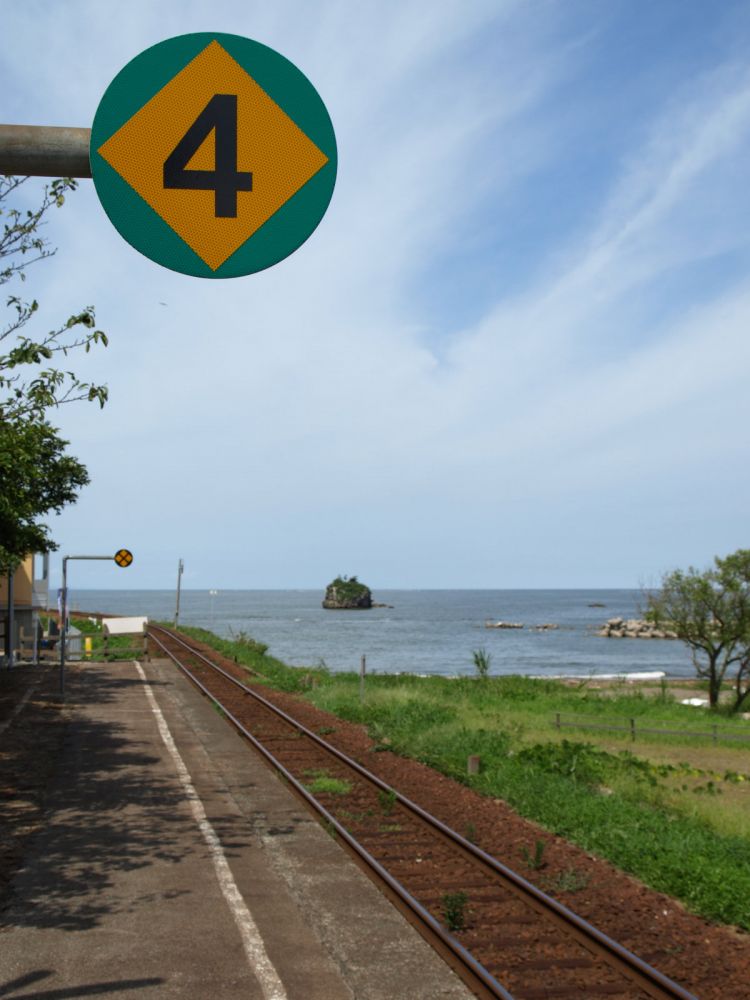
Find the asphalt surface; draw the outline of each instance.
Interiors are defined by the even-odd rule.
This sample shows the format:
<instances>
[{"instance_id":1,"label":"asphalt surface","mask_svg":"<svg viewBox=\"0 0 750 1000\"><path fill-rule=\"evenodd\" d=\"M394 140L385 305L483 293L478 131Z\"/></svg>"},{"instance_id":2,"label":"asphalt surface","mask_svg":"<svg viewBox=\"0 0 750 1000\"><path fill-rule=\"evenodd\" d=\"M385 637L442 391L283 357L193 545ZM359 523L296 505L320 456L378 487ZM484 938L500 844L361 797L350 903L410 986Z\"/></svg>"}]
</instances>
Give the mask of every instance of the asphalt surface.
<instances>
[{"instance_id":1,"label":"asphalt surface","mask_svg":"<svg viewBox=\"0 0 750 1000\"><path fill-rule=\"evenodd\" d=\"M89 664L71 667L67 684L67 728L60 769L48 796L46 825L33 839L13 886L13 902L0 937L0 998L48 1000L83 997L177 997L256 1000L384 1000L470 997L468 991L206 700L167 660L143 664Z\"/></svg>"}]
</instances>

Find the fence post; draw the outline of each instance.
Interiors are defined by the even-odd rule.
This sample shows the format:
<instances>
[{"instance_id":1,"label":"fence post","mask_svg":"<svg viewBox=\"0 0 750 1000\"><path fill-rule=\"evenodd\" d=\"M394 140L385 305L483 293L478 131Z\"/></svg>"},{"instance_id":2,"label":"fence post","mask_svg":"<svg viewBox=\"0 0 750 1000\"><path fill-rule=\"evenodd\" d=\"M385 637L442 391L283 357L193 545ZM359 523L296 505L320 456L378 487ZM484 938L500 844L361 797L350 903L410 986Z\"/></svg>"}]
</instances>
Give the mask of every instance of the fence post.
<instances>
[{"instance_id":1,"label":"fence post","mask_svg":"<svg viewBox=\"0 0 750 1000\"><path fill-rule=\"evenodd\" d=\"M560 713L558 712L557 711L556 716L555 724L558 731L561 729Z\"/></svg>"},{"instance_id":2,"label":"fence post","mask_svg":"<svg viewBox=\"0 0 750 1000\"><path fill-rule=\"evenodd\" d=\"M717 743L717 725L713 723L712 728L712 741L715 746Z\"/></svg>"},{"instance_id":3,"label":"fence post","mask_svg":"<svg viewBox=\"0 0 750 1000\"><path fill-rule=\"evenodd\" d=\"M630 718L630 725L631 741L635 741L636 737L636 721L634 718Z\"/></svg>"},{"instance_id":4,"label":"fence post","mask_svg":"<svg viewBox=\"0 0 750 1000\"><path fill-rule=\"evenodd\" d=\"M471 775L480 774L481 758L479 755L470 755L467 760L467 773Z\"/></svg>"},{"instance_id":5,"label":"fence post","mask_svg":"<svg viewBox=\"0 0 750 1000\"><path fill-rule=\"evenodd\" d=\"M364 654L361 656L360 671L359 695L361 703L363 700L364 702L365 688L366 658Z\"/></svg>"}]
</instances>

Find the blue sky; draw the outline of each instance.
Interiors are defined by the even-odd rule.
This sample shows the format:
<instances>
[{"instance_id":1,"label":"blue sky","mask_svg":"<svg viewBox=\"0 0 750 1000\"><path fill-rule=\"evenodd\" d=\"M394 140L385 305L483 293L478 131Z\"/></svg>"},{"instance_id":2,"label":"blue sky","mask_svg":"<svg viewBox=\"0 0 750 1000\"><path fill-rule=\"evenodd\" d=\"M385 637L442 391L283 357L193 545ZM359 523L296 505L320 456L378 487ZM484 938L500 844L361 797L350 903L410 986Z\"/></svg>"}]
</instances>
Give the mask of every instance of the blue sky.
<instances>
[{"instance_id":1,"label":"blue sky","mask_svg":"<svg viewBox=\"0 0 750 1000\"><path fill-rule=\"evenodd\" d=\"M112 228L86 180L48 229L60 253L30 273L27 290L41 301L40 327L93 303L112 344L74 363L81 375L110 384L107 408L68 407L54 416L93 482L53 524L61 555L132 548L136 562L125 572L105 563L77 564L75 587L173 587L177 558L185 558L187 588L322 587L335 573L355 573L375 587L592 587L652 585L666 571L747 546L750 286L750 69L750 9L743 3L680 0L358 3L144 2L110 2L27 2L5 12L0 70L5 122L89 126L110 79L140 51L173 34L212 30L249 36L282 52L309 76L331 112L339 148L339 176L330 209L312 238L293 256L266 272L234 281L208 281L171 273L137 254Z\"/></svg>"}]
</instances>

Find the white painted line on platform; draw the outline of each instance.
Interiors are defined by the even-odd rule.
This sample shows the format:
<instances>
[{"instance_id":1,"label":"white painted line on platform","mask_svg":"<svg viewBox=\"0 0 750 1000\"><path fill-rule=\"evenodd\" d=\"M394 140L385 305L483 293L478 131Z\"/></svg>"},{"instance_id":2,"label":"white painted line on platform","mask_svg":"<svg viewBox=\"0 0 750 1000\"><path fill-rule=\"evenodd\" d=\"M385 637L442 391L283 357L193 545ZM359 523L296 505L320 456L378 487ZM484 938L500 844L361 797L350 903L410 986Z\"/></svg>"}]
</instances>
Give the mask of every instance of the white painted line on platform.
<instances>
[{"instance_id":1,"label":"white painted line on platform","mask_svg":"<svg viewBox=\"0 0 750 1000\"><path fill-rule=\"evenodd\" d=\"M36 684L32 684L28 689L21 700L14 709L7 720L0 725L0 735L9 727L13 721L21 712L36 688Z\"/></svg>"},{"instance_id":2,"label":"white painted line on platform","mask_svg":"<svg viewBox=\"0 0 750 1000\"><path fill-rule=\"evenodd\" d=\"M235 882L218 837L207 818L203 805L192 783L191 777L177 748L165 719L157 703L143 669L138 661L133 661L144 685L144 689L163 741L173 760L191 809L209 850L221 890L238 927L249 963L260 984L266 1000L287 1000L285 989L267 953L258 928Z\"/></svg>"}]
</instances>

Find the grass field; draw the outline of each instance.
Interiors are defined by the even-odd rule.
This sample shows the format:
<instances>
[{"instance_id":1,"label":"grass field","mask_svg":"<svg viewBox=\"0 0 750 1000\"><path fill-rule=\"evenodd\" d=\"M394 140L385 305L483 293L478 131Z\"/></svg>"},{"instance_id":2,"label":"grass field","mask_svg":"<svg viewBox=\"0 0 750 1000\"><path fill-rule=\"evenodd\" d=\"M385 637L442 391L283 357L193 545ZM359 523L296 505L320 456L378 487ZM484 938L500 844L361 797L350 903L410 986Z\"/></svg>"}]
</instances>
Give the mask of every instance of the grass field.
<instances>
[{"instance_id":1,"label":"grass field","mask_svg":"<svg viewBox=\"0 0 750 1000\"><path fill-rule=\"evenodd\" d=\"M262 674L262 682L301 693L316 705L346 719L367 725L372 737L383 746L426 763L485 794L505 799L521 814L633 874L652 887L672 895L701 916L750 930L750 743L732 742L726 737L750 733L749 722L677 704L667 687L634 691L629 685L596 691L585 683L575 686L520 677L446 679L395 675L369 675L362 700L357 675L289 667L267 655L249 639L233 644L201 631L184 629ZM716 731L716 739L646 733L632 742L628 724L633 718L639 728ZM624 728L625 732L555 728L555 715ZM467 756L481 756L480 773L467 775Z\"/></svg>"}]
</instances>

